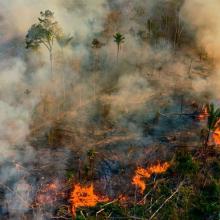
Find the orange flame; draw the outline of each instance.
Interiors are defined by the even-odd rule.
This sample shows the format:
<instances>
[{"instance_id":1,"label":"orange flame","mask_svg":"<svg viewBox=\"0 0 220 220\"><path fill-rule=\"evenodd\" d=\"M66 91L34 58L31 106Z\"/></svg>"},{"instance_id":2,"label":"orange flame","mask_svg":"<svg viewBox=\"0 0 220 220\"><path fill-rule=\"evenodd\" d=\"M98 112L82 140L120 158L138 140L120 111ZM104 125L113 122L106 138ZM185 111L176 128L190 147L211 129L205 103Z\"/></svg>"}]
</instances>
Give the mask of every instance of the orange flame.
<instances>
[{"instance_id":1,"label":"orange flame","mask_svg":"<svg viewBox=\"0 0 220 220\"><path fill-rule=\"evenodd\" d=\"M202 111L201 112L197 117L197 118L199 121L203 121L206 120L209 114L208 115L208 111L207 107L203 107Z\"/></svg>"},{"instance_id":2,"label":"orange flame","mask_svg":"<svg viewBox=\"0 0 220 220\"><path fill-rule=\"evenodd\" d=\"M56 183L48 183L40 189L37 195L36 200L36 205L42 205L51 204L56 201L60 198L62 198L66 195L58 190L60 189Z\"/></svg>"},{"instance_id":3,"label":"orange flame","mask_svg":"<svg viewBox=\"0 0 220 220\"><path fill-rule=\"evenodd\" d=\"M119 195L118 200L120 202L126 202L128 199L128 197L124 195L120 194L122 195Z\"/></svg>"},{"instance_id":4,"label":"orange flame","mask_svg":"<svg viewBox=\"0 0 220 220\"><path fill-rule=\"evenodd\" d=\"M154 165L150 167L145 169L145 168L138 167L136 171L135 170L135 175L132 180L132 184L138 186L140 188L141 192L142 193L143 193L146 187L146 185L143 179L149 179L153 173L158 174L166 172L166 171L170 166L170 164L166 162L164 164L160 164Z\"/></svg>"},{"instance_id":5,"label":"orange flame","mask_svg":"<svg viewBox=\"0 0 220 220\"><path fill-rule=\"evenodd\" d=\"M75 216L76 210L77 208L82 207L91 207L96 206L97 203L102 202L106 202L110 200L106 197L100 197L95 194L93 185L87 186L89 187L84 187L79 184L74 185L74 189L71 193L70 198L72 210L73 215Z\"/></svg>"},{"instance_id":6,"label":"orange flame","mask_svg":"<svg viewBox=\"0 0 220 220\"><path fill-rule=\"evenodd\" d=\"M217 128L213 133L212 135L214 143L217 145L220 145L220 128Z\"/></svg>"}]
</instances>

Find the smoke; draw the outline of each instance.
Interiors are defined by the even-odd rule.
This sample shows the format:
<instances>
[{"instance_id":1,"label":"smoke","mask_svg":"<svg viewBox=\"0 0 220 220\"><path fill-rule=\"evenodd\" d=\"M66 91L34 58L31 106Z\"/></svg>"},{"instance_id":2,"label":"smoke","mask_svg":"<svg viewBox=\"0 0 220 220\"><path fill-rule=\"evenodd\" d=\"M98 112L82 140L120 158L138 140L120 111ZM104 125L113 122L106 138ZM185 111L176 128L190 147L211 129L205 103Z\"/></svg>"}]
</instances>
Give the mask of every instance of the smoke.
<instances>
[{"instance_id":1,"label":"smoke","mask_svg":"<svg viewBox=\"0 0 220 220\"><path fill-rule=\"evenodd\" d=\"M220 7L220 5L219 1L213 0L210 2L206 2L198 0L195 0L191 1L185 1L184 5L182 9L181 13L184 19L190 26L195 33L198 46L203 47L210 57L212 57L215 59L219 59L219 52L218 46L219 48L219 43L218 41L220 32L219 27L219 15L218 11Z\"/></svg>"},{"instance_id":2,"label":"smoke","mask_svg":"<svg viewBox=\"0 0 220 220\"><path fill-rule=\"evenodd\" d=\"M4 34L3 39L7 40L7 39L18 36L24 36L31 25L36 22L36 18L39 16L39 12L44 10L48 8L49 9L56 13L56 17L61 25L65 32L75 35L79 34L82 40L88 36L91 31L95 32L99 32L102 26L102 20L105 15L107 11L104 0L96 0L95 2L81 1L76 0L72 1L65 1L65 3L58 0L54 0L53 3L46 0L42 0L41 2L34 0L30 1L26 0L19 0L15 2L11 0L1 2L1 15L2 19L1 26L1 30ZM22 16L18 16L17 11L22 12ZM2 30L8 30L5 32ZM84 14L84 16L80 15Z\"/></svg>"},{"instance_id":3,"label":"smoke","mask_svg":"<svg viewBox=\"0 0 220 220\"><path fill-rule=\"evenodd\" d=\"M43 185L53 182L62 187L61 180L66 179L66 169L78 171L78 161L86 162L87 151L95 148L102 155L106 153L108 158L97 159L100 177L105 171L110 180L115 172L102 167L101 159L105 159L109 164L122 164L127 168L146 159L146 149L154 147L153 142L166 147L166 143L160 140L167 135L178 136L177 132L182 132L193 127L191 119L183 117L167 117L165 113L191 113L195 110L190 105L195 101L199 103L218 96L218 88L212 91L214 85L219 83L212 79L219 73L218 61L219 57L218 31L218 1L207 2L196 0L183 2L143 0L135 1L122 0L118 1L102 0L89 1L83 0L52 1L46 0L9 0L0 2L0 126L0 187L4 193L0 200L0 215L4 219L20 219L26 216L31 219L46 219L55 213L56 205L52 208L44 210L35 207L36 197ZM59 44L54 44L54 75L52 80L50 74L49 55L47 49L42 47L37 51L26 50L24 40L28 29L36 22L40 12L48 9L53 10L55 18L65 34L74 37L67 46L62 48ZM117 46L113 39L114 32L121 32L126 38L122 44L117 59ZM214 59L215 70L208 60L199 60L198 47L204 48L209 57ZM95 38L99 43L97 49L92 43ZM194 35L196 44L188 44ZM70 167L66 162L74 160Z\"/></svg>"},{"instance_id":4,"label":"smoke","mask_svg":"<svg viewBox=\"0 0 220 220\"><path fill-rule=\"evenodd\" d=\"M16 212L16 215L24 212L28 210L28 204L30 201L28 194L30 190L26 186L27 183L20 178L26 173L17 170L16 163L25 163L25 161L29 161L34 156L34 152L31 147L22 147L24 155L20 155L19 150L16 146L22 145L22 146L26 145L26 138L29 133L30 114L35 104L34 100L25 100L24 87L23 75L25 70L25 64L19 59L10 59L0 64L1 68L1 73L0 80L1 84L0 119L1 124L0 129L1 133L0 138L1 139L0 143L1 155L0 161L1 167L0 172L1 182L0 180L1 187L6 187L12 179L17 179L10 190L8 187L5 192L5 201L9 203L3 203L2 206L1 215L3 214L6 206L11 214ZM18 199L17 194L19 194L25 201L25 205ZM14 219L12 216L10 219Z\"/></svg>"},{"instance_id":5,"label":"smoke","mask_svg":"<svg viewBox=\"0 0 220 220\"><path fill-rule=\"evenodd\" d=\"M203 56L207 56L214 67L214 70L207 69L207 76L205 79L200 77L194 85L196 90L201 89L200 91L207 91L212 94L213 101L218 100L219 98L219 61L220 57L219 50L219 36L220 32L219 23L219 13L220 5L219 1L215 1L215 0L207 2L198 0L188 1L186 0L183 6L181 11L181 15L186 23L187 23L190 30L195 35L195 41L197 46L203 54Z\"/></svg>"}]
</instances>

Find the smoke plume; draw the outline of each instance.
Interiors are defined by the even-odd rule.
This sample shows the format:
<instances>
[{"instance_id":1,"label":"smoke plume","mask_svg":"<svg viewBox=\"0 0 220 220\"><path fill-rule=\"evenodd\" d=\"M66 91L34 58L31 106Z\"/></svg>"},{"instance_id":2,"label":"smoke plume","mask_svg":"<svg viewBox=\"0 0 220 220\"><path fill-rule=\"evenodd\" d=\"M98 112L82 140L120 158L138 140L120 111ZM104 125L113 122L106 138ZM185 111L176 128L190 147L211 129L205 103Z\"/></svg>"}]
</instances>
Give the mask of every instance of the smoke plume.
<instances>
[{"instance_id":1,"label":"smoke plume","mask_svg":"<svg viewBox=\"0 0 220 220\"><path fill-rule=\"evenodd\" d=\"M191 119L177 116L178 113L191 113L195 110L193 103L201 104L211 99L215 101L219 98L218 82L214 77L219 77L220 44L219 14L220 4L218 0L206 1L199 0L171 1L138 0L133 1L123 0L69 0L65 1L33 0L0 1L0 151L0 219L22 219L51 219L57 206L47 209L36 208L36 195L42 192L42 186L54 182L61 188L68 169L77 170L86 159L88 151L95 149L99 158L96 165L97 171L96 177L103 181L105 174L110 196L115 193L110 179L117 179L114 170L121 166L128 168L144 161L148 150L157 146L160 150L170 146L164 138L166 135L177 136L193 126ZM51 79L48 50L42 46L38 51L25 50L25 37L32 24L36 23L41 11L53 10L55 19L67 36L72 36L71 42L63 48L58 42L54 46L54 80ZM119 31L126 37L122 44L117 59L117 47L112 36ZM101 159L106 162L109 166L103 165ZM98 42L96 46L93 45L94 39ZM188 137L189 142L196 141ZM171 113L175 116L167 117Z\"/></svg>"}]
</instances>

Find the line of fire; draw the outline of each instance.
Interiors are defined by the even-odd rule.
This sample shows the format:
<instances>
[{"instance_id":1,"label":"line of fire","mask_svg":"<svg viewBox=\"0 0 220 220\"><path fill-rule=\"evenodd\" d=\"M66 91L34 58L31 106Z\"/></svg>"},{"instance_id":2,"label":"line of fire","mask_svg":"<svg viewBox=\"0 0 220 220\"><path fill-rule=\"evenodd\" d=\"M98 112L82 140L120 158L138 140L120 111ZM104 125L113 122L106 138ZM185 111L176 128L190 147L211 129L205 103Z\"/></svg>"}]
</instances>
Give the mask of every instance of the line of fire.
<instances>
[{"instance_id":1,"label":"line of fire","mask_svg":"<svg viewBox=\"0 0 220 220\"><path fill-rule=\"evenodd\" d=\"M220 13L220 0L65 0L0 0L0 220L220 220L220 214Z\"/></svg>"}]
</instances>

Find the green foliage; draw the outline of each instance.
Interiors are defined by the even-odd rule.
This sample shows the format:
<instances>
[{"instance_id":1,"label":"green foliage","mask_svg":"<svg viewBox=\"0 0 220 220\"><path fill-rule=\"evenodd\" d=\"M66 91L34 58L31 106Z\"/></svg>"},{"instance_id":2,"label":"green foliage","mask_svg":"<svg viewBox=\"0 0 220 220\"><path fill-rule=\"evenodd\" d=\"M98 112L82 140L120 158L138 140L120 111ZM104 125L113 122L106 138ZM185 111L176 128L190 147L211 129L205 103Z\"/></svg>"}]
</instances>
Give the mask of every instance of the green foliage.
<instances>
[{"instance_id":1,"label":"green foliage","mask_svg":"<svg viewBox=\"0 0 220 220\"><path fill-rule=\"evenodd\" d=\"M208 219L213 220L219 220L220 206L220 185L218 177L220 166L218 153L213 151L211 156L206 160L206 166L201 166L203 163L203 159L197 156L196 152L192 152L184 150L176 152L170 169L162 175L158 175L152 185L149 184L144 194L134 195L130 194L128 201L125 206L117 202L106 205L102 203L97 204L97 206L82 210L88 220L99 219L108 219L109 216L114 219L124 218L129 220L131 216L142 219L148 219L159 209L153 219L158 220L204 220ZM92 157L94 151L88 151L88 157ZM78 213L78 219L80 220L84 218ZM96 219L96 213L103 209L99 214ZM170 200L169 198L176 191L176 193ZM143 197L145 197L145 202L143 203ZM134 197L136 202L134 204Z\"/></svg>"},{"instance_id":2,"label":"green foliage","mask_svg":"<svg viewBox=\"0 0 220 220\"><path fill-rule=\"evenodd\" d=\"M32 25L28 32L26 36L26 48L37 49L42 45L46 47L49 52L50 58L50 63L51 75L53 72L53 53L52 53L54 41L56 39L61 38L62 34L61 28L59 27L58 22L54 20L54 13L49 10L44 11L46 12L40 12L40 16L41 15L38 19L38 23Z\"/></svg>"},{"instance_id":3,"label":"green foliage","mask_svg":"<svg viewBox=\"0 0 220 220\"><path fill-rule=\"evenodd\" d=\"M208 185L200 189L199 194L194 196L193 200L193 204L190 211L191 219L210 219L217 220L219 219L220 207L220 185L214 182L213 182Z\"/></svg>"},{"instance_id":4,"label":"green foliage","mask_svg":"<svg viewBox=\"0 0 220 220\"><path fill-rule=\"evenodd\" d=\"M81 214L77 214L75 218L75 220L85 220L85 216L84 218Z\"/></svg>"},{"instance_id":5,"label":"green foliage","mask_svg":"<svg viewBox=\"0 0 220 220\"><path fill-rule=\"evenodd\" d=\"M216 180L220 180L220 161L218 160L216 160L212 162L210 166L211 166L211 173L214 179L215 178Z\"/></svg>"},{"instance_id":6,"label":"green foliage","mask_svg":"<svg viewBox=\"0 0 220 220\"><path fill-rule=\"evenodd\" d=\"M183 219L188 220L189 218L189 209L191 205L191 198L194 192L194 189L192 185L188 185L181 187L179 194L179 197L176 203L178 208L182 211L179 212L180 219Z\"/></svg>"},{"instance_id":7,"label":"green foliage","mask_svg":"<svg viewBox=\"0 0 220 220\"><path fill-rule=\"evenodd\" d=\"M90 167L88 164L85 164L83 167L83 169L85 176L88 176L89 173L91 168Z\"/></svg>"},{"instance_id":8,"label":"green foliage","mask_svg":"<svg viewBox=\"0 0 220 220\"><path fill-rule=\"evenodd\" d=\"M114 41L117 45L117 57L118 59L119 49L120 51L120 46L123 42L124 43L125 38L121 33L117 32L114 36L113 34L114 40Z\"/></svg>"},{"instance_id":9,"label":"green foliage","mask_svg":"<svg viewBox=\"0 0 220 220\"><path fill-rule=\"evenodd\" d=\"M102 45L101 42L97 39L96 38L92 40L92 48L101 48Z\"/></svg>"},{"instance_id":10,"label":"green foliage","mask_svg":"<svg viewBox=\"0 0 220 220\"><path fill-rule=\"evenodd\" d=\"M170 187L169 183L165 182L164 182L161 184L160 185L158 188L157 193L159 193L161 195L165 196L169 196L171 191L170 188Z\"/></svg>"},{"instance_id":11,"label":"green foliage","mask_svg":"<svg viewBox=\"0 0 220 220\"><path fill-rule=\"evenodd\" d=\"M69 211L67 206L62 206L58 208L57 213L56 211L57 216L65 216L69 214Z\"/></svg>"},{"instance_id":12,"label":"green foliage","mask_svg":"<svg viewBox=\"0 0 220 220\"><path fill-rule=\"evenodd\" d=\"M62 32L60 27L59 26L57 21L54 21L54 13L49 10L44 11L46 12L40 12L40 16L41 15L38 19L39 22L37 23L32 25L28 32L26 36L26 48L29 48L36 49L42 44L50 51L52 50L54 39L60 37Z\"/></svg>"},{"instance_id":13,"label":"green foliage","mask_svg":"<svg viewBox=\"0 0 220 220\"><path fill-rule=\"evenodd\" d=\"M71 170L67 170L69 171L66 171L66 176L67 180L72 181L73 178L75 174L75 172Z\"/></svg>"},{"instance_id":14,"label":"green foliage","mask_svg":"<svg viewBox=\"0 0 220 220\"><path fill-rule=\"evenodd\" d=\"M207 128L203 129L202 128L201 135L202 139L204 136L205 138L204 146L207 147L208 145L211 132L214 132L219 126L220 112L220 108L215 108L214 104L212 102L211 104L207 104L206 106L208 117L207 124Z\"/></svg>"},{"instance_id":15,"label":"green foliage","mask_svg":"<svg viewBox=\"0 0 220 220\"><path fill-rule=\"evenodd\" d=\"M115 218L126 217L125 213L122 207L117 203L113 203L105 207L105 212L107 215L107 216L111 214L112 213L111 217Z\"/></svg>"},{"instance_id":16,"label":"green foliage","mask_svg":"<svg viewBox=\"0 0 220 220\"><path fill-rule=\"evenodd\" d=\"M124 43L125 38L121 33L117 32L113 37L114 37L114 43L115 41L117 45L120 46L121 43Z\"/></svg>"},{"instance_id":17,"label":"green foliage","mask_svg":"<svg viewBox=\"0 0 220 220\"><path fill-rule=\"evenodd\" d=\"M134 206L132 209L131 207L130 213L133 213L134 216L141 217L145 216L146 207L145 207L142 205L138 205Z\"/></svg>"},{"instance_id":18,"label":"green foliage","mask_svg":"<svg viewBox=\"0 0 220 220\"><path fill-rule=\"evenodd\" d=\"M189 152L181 151L176 153L175 164L173 168L174 172L181 176L181 175L185 176L186 175L190 175L194 174L198 171L199 167L199 166L198 162L194 161L191 154Z\"/></svg>"},{"instance_id":19,"label":"green foliage","mask_svg":"<svg viewBox=\"0 0 220 220\"><path fill-rule=\"evenodd\" d=\"M94 159L94 158L96 154L95 150L93 149L91 149L87 151L87 154L88 158L93 159Z\"/></svg>"},{"instance_id":20,"label":"green foliage","mask_svg":"<svg viewBox=\"0 0 220 220\"><path fill-rule=\"evenodd\" d=\"M103 203L100 203L95 206L96 207L91 207L86 210L83 210L83 212L86 217L86 219L90 220L97 219L108 219L108 215L109 217L111 214L111 218L117 219L118 218L126 218L126 216L125 211L123 207L121 207L119 203L115 203L109 204L105 206L104 205ZM84 219L84 218L80 212L78 210L77 214L77 218L79 218L79 220ZM96 217L97 212L99 211L102 210L102 212L100 212Z\"/></svg>"},{"instance_id":21,"label":"green foliage","mask_svg":"<svg viewBox=\"0 0 220 220\"><path fill-rule=\"evenodd\" d=\"M220 117L220 108L215 108L214 104L213 103L208 105L207 104L208 116L207 126L209 130L214 130L216 129L218 125L218 121Z\"/></svg>"},{"instance_id":22,"label":"green foliage","mask_svg":"<svg viewBox=\"0 0 220 220\"><path fill-rule=\"evenodd\" d=\"M181 220L178 215L178 212L176 207L175 202L170 202L170 203L165 205L163 211L163 215L160 215L160 220Z\"/></svg>"}]
</instances>

